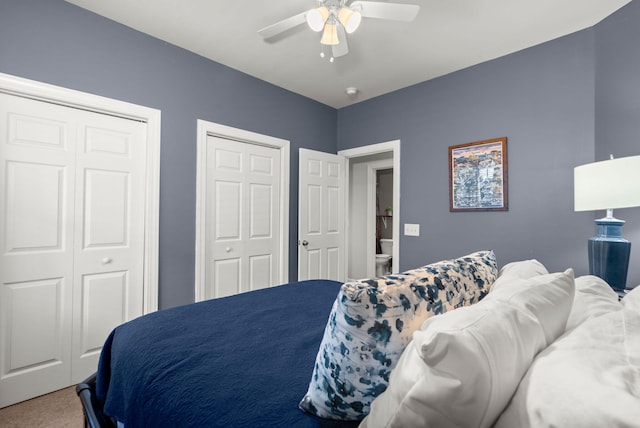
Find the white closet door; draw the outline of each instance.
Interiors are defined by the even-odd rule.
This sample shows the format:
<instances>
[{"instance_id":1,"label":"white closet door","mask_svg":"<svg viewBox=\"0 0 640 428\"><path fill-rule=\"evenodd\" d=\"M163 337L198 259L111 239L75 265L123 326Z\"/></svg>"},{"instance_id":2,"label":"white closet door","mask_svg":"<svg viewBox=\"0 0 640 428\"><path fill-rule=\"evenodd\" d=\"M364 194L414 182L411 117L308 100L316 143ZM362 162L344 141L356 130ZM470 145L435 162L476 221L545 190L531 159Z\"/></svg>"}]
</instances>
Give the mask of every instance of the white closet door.
<instances>
[{"instance_id":1,"label":"white closet door","mask_svg":"<svg viewBox=\"0 0 640 428\"><path fill-rule=\"evenodd\" d=\"M2 166L0 176L0 241L2 248L0 259L1 290L0 369L0 407L69 385L71 365L71 325L73 266L73 215L69 215L74 200L76 131L65 108L16 97L0 94L0 161Z\"/></svg>"},{"instance_id":2,"label":"white closet door","mask_svg":"<svg viewBox=\"0 0 640 428\"><path fill-rule=\"evenodd\" d=\"M78 383L95 371L103 342L115 326L141 315L143 307L144 195L146 124L130 120L83 111L80 116L76 166L75 211L73 323L73 344L72 383Z\"/></svg>"},{"instance_id":3,"label":"white closet door","mask_svg":"<svg viewBox=\"0 0 640 428\"><path fill-rule=\"evenodd\" d=\"M207 146L206 247L206 298L214 298L267 287L278 283L279 274L280 234L280 154L278 149L209 136L207 140Z\"/></svg>"},{"instance_id":4,"label":"white closet door","mask_svg":"<svg viewBox=\"0 0 640 428\"><path fill-rule=\"evenodd\" d=\"M118 324L142 313L142 230L144 175L145 162L137 146L144 150L146 125L132 121L0 93L0 246L0 407L68 386L81 380L96 370L99 351L109 331Z\"/></svg>"}]
</instances>

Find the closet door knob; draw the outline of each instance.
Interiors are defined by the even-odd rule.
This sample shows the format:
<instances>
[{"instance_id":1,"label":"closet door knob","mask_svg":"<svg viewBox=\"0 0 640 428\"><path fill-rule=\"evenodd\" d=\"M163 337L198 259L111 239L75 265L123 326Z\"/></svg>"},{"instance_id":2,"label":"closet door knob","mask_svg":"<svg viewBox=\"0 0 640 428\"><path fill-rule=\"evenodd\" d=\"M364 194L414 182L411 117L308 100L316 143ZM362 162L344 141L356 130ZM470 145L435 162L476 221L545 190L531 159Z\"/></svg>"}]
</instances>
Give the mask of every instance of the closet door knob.
<instances>
[{"instance_id":1,"label":"closet door knob","mask_svg":"<svg viewBox=\"0 0 640 428\"><path fill-rule=\"evenodd\" d=\"M113 261L112 258L108 257L106 257L102 259L102 264L105 265L111 263Z\"/></svg>"},{"instance_id":2,"label":"closet door knob","mask_svg":"<svg viewBox=\"0 0 640 428\"><path fill-rule=\"evenodd\" d=\"M227 253L231 252L232 250L232 248L230 247L226 247L225 250Z\"/></svg>"}]
</instances>

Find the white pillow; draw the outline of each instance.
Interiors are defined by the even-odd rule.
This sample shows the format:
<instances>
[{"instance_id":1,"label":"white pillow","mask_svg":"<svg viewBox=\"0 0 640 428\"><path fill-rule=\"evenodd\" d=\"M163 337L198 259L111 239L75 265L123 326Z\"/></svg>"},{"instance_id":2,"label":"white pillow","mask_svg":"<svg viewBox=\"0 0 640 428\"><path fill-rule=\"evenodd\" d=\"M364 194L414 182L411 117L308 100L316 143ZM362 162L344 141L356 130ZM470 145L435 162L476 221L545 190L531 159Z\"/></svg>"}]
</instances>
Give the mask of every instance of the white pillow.
<instances>
[{"instance_id":1,"label":"white pillow","mask_svg":"<svg viewBox=\"0 0 640 428\"><path fill-rule=\"evenodd\" d=\"M620 310L590 318L557 340L535 358L513 397L495 425L496 428L559 427L640 427L640 312L624 308Z\"/></svg>"},{"instance_id":2,"label":"white pillow","mask_svg":"<svg viewBox=\"0 0 640 428\"><path fill-rule=\"evenodd\" d=\"M537 318L544 333L547 344L551 343L564 332L567 320L573 303L575 292L575 282L572 268L564 272L535 276L528 278L510 280L511 287L502 287L490 293L486 298L508 302L510 305L525 308ZM559 286L567 286L570 282L570 300L559 299L557 294L563 292L553 289Z\"/></svg>"},{"instance_id":3,"label":"white pillow","mask_svg":"<svg viewBox=\"0 0 640 428\"><path fill-rule=\"evenodd\" d=\"M510 284L513 279L525 279L540 275L544 275L549 273L543 264L532 258L531 260L527 260L512 262L505 265L498 271L498 277L491 287L491 290L499 289Z\"/></svg>"},{"instance_id":4,"label":"white pillow","mask_svg":"<svg viewBox=\"0 0 640 428\"><path fill-rule=\"evenodd\" d=\"M617 293L603 280L597 276L587 275L575 279L576 290L573 305L567 323L566 330L569 331L589 318L621 309Z\"/></svg>"},{"instance_id":5,"label":"white pillow","mask_svg":"<svg viewBox=\"0 0 640 428\"><path fill-rule=\"evenodd\" d=\"M414 332L414 340L409 344L391 375L388 389L373 401L370 414L363 420L362 427L487 427L492 425L509 400L536 354L562 333L571 307L574 291L574 272L570 269L562 273L540 275L527 279L513 279L518 283L489 295L477 304L428 319L420 331Z\"/></svg>"},{"instance_id":6,"label":"white pillow","mask_svg":"<svg viewBox=\"0 0 640 428\"><path fill-rule=\"evenodd\" d=\"M633 289L627 293L627 295L622 299L622 303L625 308L631 309L640 312L640 286L638 286Z\"/></svg>"}]
</instances>

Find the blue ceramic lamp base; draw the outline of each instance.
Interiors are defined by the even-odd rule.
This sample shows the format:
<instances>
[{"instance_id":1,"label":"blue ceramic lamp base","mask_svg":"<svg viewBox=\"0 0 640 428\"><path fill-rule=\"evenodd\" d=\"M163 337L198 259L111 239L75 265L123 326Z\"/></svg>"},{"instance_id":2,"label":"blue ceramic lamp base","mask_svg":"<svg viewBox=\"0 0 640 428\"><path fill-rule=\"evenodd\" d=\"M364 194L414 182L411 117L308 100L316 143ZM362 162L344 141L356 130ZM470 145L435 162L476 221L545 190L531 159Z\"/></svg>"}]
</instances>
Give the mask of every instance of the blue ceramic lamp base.
<instances>
[{"instance_id":1,"label":"blue ceramic lamp base","mask_svg":"<svg viewBox=\"0 0 640 428\"><path fill-rule=\"evenodd\" d=\"M604 280L617 292L624 290L626 286L627 274L631 247L631 243L622 237L622 227L625 221L608 216L601 219L595 220L597 232L597 236L590 238L588 242L589 270L590 274L600 277Z\"/></svg>"}]
</instances>

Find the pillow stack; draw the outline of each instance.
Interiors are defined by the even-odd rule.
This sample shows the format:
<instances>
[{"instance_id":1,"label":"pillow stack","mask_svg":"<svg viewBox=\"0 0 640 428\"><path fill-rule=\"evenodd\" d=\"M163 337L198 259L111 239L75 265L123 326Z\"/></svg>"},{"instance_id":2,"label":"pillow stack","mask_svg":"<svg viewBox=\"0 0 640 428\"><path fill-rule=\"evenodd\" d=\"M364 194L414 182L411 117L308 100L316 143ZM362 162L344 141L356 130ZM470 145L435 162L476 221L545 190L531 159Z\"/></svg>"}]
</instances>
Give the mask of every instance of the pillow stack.
<instances>
[{"instance_id":1,"label":"pillow stack","mask_svg":"<svg viewBox=\"0 0 640 428\"><path fill-rule=\"evenodd\" d=\"M587 275L576 278L576 292L566 328L567 331L574 329L588 319L620 309L620 305L617 293L602 279L596 276Z\"/></svg>"},{"instance_id":2,"label":"pillow stack","mask_svg":"<svg viewBox=\"0 0 640 428\"><path fill-rule=\"evenodd\" d=\"M359 282L346 283L342 286L332 309L317 356L308 392L300 403L300 408L312 414L327 418L349 420L359 420L368 414L371 402L387 388L391 371L398 361L402 352L425 320L434 315L477 302L485 296L497 276L498 271L494 253L490 251L482 251L461 258L439 262L400 274Z\"/></svg>"},{"instance_id":3,"label":"pillow stack","mask_svg":"<svg viewBox=\"0 0 640 428\"><path fill-rule=\"evenodd\" d=\"M559 427L631 427L640 424L640 287L631 292L619 304L617 295L605 281L592 275L576 278L576 294L566 333L538 355L532 363L511 400L496 423L495 428L554 426Z\"/></svg>"},{"instance_id":4,"label":"pillow stack","mask_svg":"<svg viewBox=\"0 0 640 428\"><path fill-rule=\"evenodd\" d=\"M422 426L445 427L489 427L494 423L510 399L535 356L563 333L572 304L575 290L573 271L569 269L563 273L543 274L537 268L521 276L514 275L505 280L480 303L428 319L420 329L413 334L414 340L407 346L391 376L388 389L373 402L370 413L362 422L361 427L399 427Z\"/></svg>"}]
</instances>

